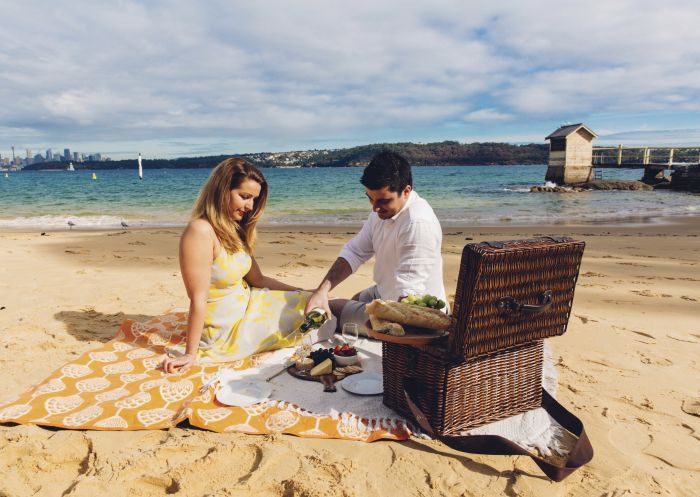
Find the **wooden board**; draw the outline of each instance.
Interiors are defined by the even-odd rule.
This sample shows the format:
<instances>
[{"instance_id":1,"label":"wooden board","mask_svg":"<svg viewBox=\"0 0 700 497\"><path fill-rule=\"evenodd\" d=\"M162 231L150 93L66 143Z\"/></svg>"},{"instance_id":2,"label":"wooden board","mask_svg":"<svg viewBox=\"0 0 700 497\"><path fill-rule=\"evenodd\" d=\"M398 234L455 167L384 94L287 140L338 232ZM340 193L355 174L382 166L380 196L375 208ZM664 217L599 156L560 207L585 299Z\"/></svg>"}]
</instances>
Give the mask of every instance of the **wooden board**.
<instances>
[{"instance_id":1,"label":"wooden board","mask_svg":"<svg viewBox=\"0 0 700 497\"><path fill-rule=\"evenodd\" d=\"M375 331L371 327L369 320L366 324L368 331L368 335L376 340L399 344L418 346L425 345L435 340L448 335L448 331L444 330L432 330L424 328L419 328L403 325L405 332L405 336L396 336Z\"/></svg>"}]
</instances>

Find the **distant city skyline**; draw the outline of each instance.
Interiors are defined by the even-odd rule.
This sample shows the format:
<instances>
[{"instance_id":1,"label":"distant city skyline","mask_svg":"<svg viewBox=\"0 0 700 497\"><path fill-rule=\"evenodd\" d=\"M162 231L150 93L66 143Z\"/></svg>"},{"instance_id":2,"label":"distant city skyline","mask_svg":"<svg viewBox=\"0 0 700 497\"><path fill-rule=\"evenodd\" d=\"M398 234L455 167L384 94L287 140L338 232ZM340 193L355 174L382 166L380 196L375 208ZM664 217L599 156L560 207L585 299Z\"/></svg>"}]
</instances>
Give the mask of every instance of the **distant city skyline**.
<instances>
[{"instance_id":1,"label":"distant city skyline","mask_svg":"<svg viewBox=\"0 0 700 497\"><path fill-rule=\"evenodd\" d=\"M492 141L514 143L544 143L544 137L564 123L583 122L599 135L593 145L700 146L700 4L693 0L617 0L563 4L549 0L506 2L439 0L423 5L388 0L379 4L363 0L351 4L313 0L293 3L273 0L254 4L207 2L205 7L180 0L133 1L111 5L39 1L27 3L4 2L1 36L0 155L10 157L12 144L19 150L71 149L100 152L114 159L187 157L224 154L342 148L380 142Z\"/></svg>"}]
</instances>

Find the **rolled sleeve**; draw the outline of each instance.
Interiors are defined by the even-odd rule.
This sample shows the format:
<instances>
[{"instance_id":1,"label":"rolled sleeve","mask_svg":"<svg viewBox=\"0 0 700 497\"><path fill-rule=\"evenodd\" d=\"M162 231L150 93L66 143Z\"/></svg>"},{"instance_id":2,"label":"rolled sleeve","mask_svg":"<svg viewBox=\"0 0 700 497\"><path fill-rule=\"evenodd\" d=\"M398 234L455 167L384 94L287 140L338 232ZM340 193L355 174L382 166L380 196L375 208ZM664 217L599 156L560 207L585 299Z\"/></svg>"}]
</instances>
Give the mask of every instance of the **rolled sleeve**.
<instances>
[{"instance_id":1,"label":"rolled sleeve","mask_svg":"<svg viewBox=\"0 0 700 497\"><path fill-rule=\"evenodd\" d=\"M371 258L374 254L374 250L372 242L371 229L370 230L371 219L368 218L363 225L362 229L349 241L345 244L338 257L345 259L350 266L353 273L365 262Z\"/></svg>"},{"instance_id":2,"label":"rolled sleeve","mask_svg":"<svg viewBox=\"0 0 700 497\"><path fill-rule=\"evenodd\" d=\"M436 253L440 256L440 240L430 223L422 221L418 221L408 224L399 234L399 251L395 278L396 282L394 295L385 297L394 300L409 294L425 294L428 281L430 277L430 272L434 270Z\"/></svg>"}]
</instances>

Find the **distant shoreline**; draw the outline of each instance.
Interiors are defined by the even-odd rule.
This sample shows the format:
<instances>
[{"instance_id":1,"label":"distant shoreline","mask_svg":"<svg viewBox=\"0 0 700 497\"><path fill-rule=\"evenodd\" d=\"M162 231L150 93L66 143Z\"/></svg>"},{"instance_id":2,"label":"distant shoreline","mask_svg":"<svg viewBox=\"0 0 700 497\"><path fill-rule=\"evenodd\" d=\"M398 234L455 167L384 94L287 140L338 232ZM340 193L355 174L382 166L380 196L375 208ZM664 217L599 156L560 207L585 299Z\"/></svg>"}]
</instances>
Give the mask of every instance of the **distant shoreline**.
<instances>
[{"instance_id":1,"label":"distant shoreline","mask_svg":"<svg viewBox=\"0 0 700 497\"><path fill-rule=\"evenodd\" d=\"M446 235L462 230L486 232L516 233L529 232L534 234L543 232L561 234L581 232L598 232L602 233L613 228L616 232L625 231L651 230L670 234L675 233L700 233L700 215L692 214L691 215L658 217L648 216L615 220L607 220L584 222L536 223L503 223L447 225L443 223L443 231ZM75 227L71 230L64 228L48 228L4 227L0 228L0 234L19 233L60 233L64 232L87 233L108 233L128 231L143 231L182 230L187 223L172 225L120 228L88 227ZM361 224L267 224L263 221L258 227L259 233L298 233L302 232L342 234L355 233L361 228Z\"/></svg>"}]
</instances>

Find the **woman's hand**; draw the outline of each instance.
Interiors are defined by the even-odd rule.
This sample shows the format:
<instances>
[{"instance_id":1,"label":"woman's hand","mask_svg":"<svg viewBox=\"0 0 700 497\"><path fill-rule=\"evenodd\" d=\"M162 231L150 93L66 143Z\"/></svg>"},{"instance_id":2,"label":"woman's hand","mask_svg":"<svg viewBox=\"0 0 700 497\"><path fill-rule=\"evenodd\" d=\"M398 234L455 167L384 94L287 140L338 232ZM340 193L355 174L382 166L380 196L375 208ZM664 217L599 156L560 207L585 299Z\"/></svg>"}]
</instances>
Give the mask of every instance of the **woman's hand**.
<instances>
[{"instance_id":1,"label":"woman's hand","mask_svg":"<svg viewBox=\"0 0 700 497\"><path fill-rule=\"evenodd\" d=\"M197 364L197 359L195 355L191 354L185 354L175 358L167 358L161 363L160 368L166 373L170 374L178 371L182 372L186 372L190 367Z\"/></svg>"}]
</instances>

